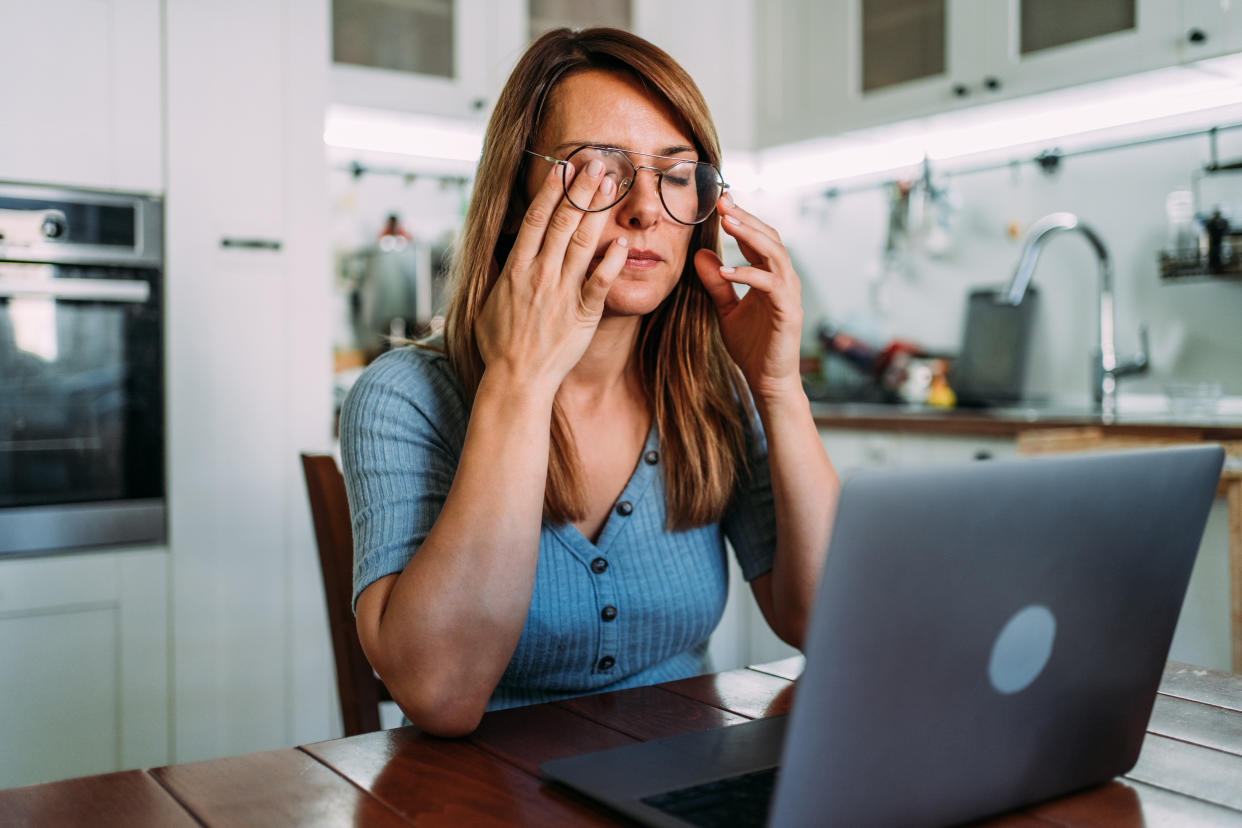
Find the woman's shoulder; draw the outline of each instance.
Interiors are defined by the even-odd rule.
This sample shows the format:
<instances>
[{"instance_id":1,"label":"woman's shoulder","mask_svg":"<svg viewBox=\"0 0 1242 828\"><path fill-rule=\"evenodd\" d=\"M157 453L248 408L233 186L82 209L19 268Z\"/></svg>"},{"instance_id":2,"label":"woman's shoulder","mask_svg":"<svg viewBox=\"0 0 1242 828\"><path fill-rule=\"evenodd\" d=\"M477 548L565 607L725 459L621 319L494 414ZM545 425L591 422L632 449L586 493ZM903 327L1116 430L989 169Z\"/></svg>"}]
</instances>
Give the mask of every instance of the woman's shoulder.
<instances>
[{"instance_id":1,"label":"woman's shoulder","mask_svg":"<svg viewBox=\"0 0 1242 828\"><path fill-rule=\"evenodd\" d=\"M361 374L351 388L342 407L342 420L371 416L385 416L412 415L416 411L434 422L464 418L466 414L465 398L460 382L450 364L440 340L426 340L386 352L371 363Z\"/></svg>"}]
</instances>

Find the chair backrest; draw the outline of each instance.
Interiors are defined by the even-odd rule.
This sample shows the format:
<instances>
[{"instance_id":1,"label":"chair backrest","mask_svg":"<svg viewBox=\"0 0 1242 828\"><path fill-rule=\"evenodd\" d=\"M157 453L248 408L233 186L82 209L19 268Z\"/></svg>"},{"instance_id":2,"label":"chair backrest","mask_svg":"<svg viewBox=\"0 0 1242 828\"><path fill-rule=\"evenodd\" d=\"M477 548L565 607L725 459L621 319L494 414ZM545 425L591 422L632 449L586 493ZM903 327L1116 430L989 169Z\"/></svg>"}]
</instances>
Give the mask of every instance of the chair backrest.
<instances>
[{"instance_id":1,"label":"chair backrest","mask_svg":"<svg viewBox=\"0 0 1242 828\"><path fill-rule=\"evenodd\" d=\"M333 456L302 453L301 458L307 486L323 578L336 670L338 689L345 737L380 729L379 701L392 699L366 658L357 634L352 607L352 581L353 559L351 523L344 480Z\"/></svg>"}]
</instances>

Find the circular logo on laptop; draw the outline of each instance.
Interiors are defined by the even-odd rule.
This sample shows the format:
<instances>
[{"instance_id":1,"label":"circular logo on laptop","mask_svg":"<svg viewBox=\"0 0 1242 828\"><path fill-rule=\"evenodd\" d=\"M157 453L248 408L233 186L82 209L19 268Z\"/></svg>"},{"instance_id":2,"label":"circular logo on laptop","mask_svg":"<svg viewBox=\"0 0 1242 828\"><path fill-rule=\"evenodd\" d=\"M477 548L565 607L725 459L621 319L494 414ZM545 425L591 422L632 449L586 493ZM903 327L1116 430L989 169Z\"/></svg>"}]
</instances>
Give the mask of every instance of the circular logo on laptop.
<instances>
[{"instance_id":1,"label":"circular logo on laptop","mask_svg":"<svg viewBox=\"0 0 1242 828\"><path fill-rule=\"evenodd\" d=\"M1056 630L1056 621L1051 611L1043 605L1034 604L1025 607L1014 614L1003 627L993 645L988 668L989 678L993 687L1000 693L1008 695L1022 691L1038 677L1050 659Z\"/></svg>"}]
</instances>

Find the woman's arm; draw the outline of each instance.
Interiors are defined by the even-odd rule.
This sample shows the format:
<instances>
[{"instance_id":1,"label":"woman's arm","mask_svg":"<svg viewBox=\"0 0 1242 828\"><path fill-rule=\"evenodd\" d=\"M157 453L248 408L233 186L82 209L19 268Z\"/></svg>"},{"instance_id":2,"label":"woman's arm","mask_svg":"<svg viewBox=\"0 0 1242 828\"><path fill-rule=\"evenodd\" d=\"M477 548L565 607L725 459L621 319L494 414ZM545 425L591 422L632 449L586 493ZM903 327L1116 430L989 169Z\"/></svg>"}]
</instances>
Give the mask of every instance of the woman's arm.
<instances>
[{"instance_id":1,"label":"woman's arm","mask_svg":"<svg viewBox=\"0 0 1242 828\"><path fill-rule=\"evenodd\" d=\"M613 244L589 280L583 279L608 213L582 213L563 201L559 168L553 168L532 202L508 260L482 312L476 332L486 367L475 397L458 466L442 509L426 538L402 572L381 578L362 591L355 606L358 632L365 654L413 724L436 735L457 736L474 730L515 649L528 612L536 568L549 449L552 402L558 386L588 346L602 312L605 295L625 261L625 247ZM574 179L575 196L589 199L599 186L604 198L610 195L597 170Z\"/></svg>"},{"instance_id":2,"label":"woman's arm","mask_svg":"<svg viewBox=\"0 0 1242 828\"><path fill-rule=\"evenodd\" d=\"M801 648L818 578L826 556L840 483L819 437L802 385L798 366L802 317L799 281L777 232L735 205L727 195L719 202L722 229L734 236L751 267L724 267L712 251L699 251L695 258L696 269L717 308L726 345L745 376L766 434L776 528L776 548L772 571L751 581L756 600L773 631L789 644ZM738 300L733 284L749 285L746 296Z\"/></svg>"},{"instance_id":3,"label":"woman's arm","mask_svg":"<svg viewBox=\"0 0 1242 828\"><path fill-rule=\"evenodd\" d=\"M756 405L767 436L768 453L776 526L776 551L771 572L753 579L751 584L757 603L774 632L784 641L801 650L820 572L826 556L839 487L839 481L826 453L812 418L807 398L800 387L785 398L756 399Z\"/></svg>"}]
</instances>

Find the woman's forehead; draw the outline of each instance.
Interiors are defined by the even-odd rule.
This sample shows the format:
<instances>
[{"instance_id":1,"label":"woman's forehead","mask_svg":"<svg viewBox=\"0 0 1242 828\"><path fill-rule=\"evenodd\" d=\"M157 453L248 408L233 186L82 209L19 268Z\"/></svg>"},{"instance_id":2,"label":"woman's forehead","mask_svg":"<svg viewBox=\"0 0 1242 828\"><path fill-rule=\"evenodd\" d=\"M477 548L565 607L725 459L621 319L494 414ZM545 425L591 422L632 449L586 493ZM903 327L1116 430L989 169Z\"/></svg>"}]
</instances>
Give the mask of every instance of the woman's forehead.
<instances>
[{"instance_id":1,"label":"woman's forehead","mask_svg":"<svg viewBox=\"0 0 1242 828\"><path fill-rule=\"evenodd\" d=\"M545 151L564 151L585 144L598 144L662 155L673 155L695 152L689 131L680 115L661 97L648 91L634 78L623 73L598 70L588 70L571 74L559 82L550 94L538 132L538 144Z\"/></svg>"}]
</instances>

